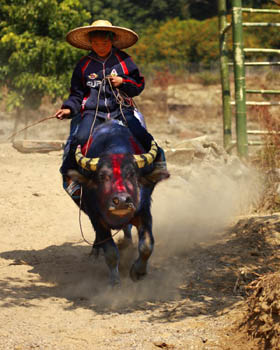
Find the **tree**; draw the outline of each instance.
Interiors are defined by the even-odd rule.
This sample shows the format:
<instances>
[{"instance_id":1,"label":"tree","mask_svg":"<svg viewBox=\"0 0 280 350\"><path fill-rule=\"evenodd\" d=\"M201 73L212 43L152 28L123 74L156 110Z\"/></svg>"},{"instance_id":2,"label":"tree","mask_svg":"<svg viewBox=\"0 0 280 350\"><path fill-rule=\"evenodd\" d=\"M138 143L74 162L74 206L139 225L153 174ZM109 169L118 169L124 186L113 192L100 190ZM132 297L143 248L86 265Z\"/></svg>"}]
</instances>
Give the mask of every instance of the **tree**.
<instances>
[{"instance_id":1,"label":"tree","mask_svg":"<svg viewBox=\"0 0 280 350\"><path fill-rule=\"evenodd\" d=\"M115 1L107 0L81 0L83 7L92 14L91 20L93 21L100 18L109 20L115 25L128 27L140 33L149 25L155 22L162 22L176 17L182 19L188 18L188 4L191 0L133 0L113 0Z\"/></svg>"},{"instance_id":2,"label":"tree","mask_svg":"<svg viewBox=\"0 0 280 350\"><path fill-rule=\"evenodd\" d=\"M70 29L82 25L87 25L90 17L89 13L83 9L78 0L2 0L1 4L0 25L0 84L6 86L8 90L7 104L9 109L20 108L24 106L35 109L39 106L44 95L48 95L54 99L58 97L64 97L67 92L73 68L78 59L83 53L67 44L65 40L65 35Z\"/></svg>"},{"instance_id":3,"label":"tree","mask_svg":"<svg viewBox=\"0 0 280 350\"><path fill-rule=\"evenodd\" d=\"M183 70L191 63L202 63L207 65L219 58L218 37L218 27L217 18L200 21L192 19L186 20L180 20L176 18L160 24L148 26L143 33L140 42L129 50L136 61L142 69L152 68L157 69L166 69L166 67L173 67L176 69Z\"/></svg>"}]
</instances>

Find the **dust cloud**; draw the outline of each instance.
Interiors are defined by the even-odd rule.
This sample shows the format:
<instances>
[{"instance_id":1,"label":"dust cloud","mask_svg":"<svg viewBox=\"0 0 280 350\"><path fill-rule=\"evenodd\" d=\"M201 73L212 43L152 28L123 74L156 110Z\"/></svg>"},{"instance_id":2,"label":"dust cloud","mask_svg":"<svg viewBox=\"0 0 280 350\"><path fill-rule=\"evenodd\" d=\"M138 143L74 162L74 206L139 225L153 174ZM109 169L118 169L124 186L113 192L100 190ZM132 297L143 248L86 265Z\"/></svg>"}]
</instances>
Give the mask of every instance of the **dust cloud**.
<instances>
[{"instance_id":1,"label":"dust cloud","mask_svg":"<svg viewBox=\"0 0 280 350\"><path fill-rule=\"evenodd\" d=\"M187 266L184 260L193 245L203 242L216 239L218 235L223 233L225 228L235 220L237 216L246 214L253 209L261 193L262 185L259 173L245 165L237 157L227 157L226 162L220 158L216 161L207 159L183 168L176 164L170 164L171 178L159 184L154 193L152 206L153 220L153 229L155 240L155 249L149 261L148 275L138 283L132 282L129 277L129 270L133 262L138 257L137 249L138 239L134 228L133 235L134 247L128 250L120 251L121 255L120 271L121 277L121 287L112 290L108 285L108 273L103 256L95 264L95 277L82 281L68 292L75 298L81 294L88 299L95 309L99 307L118 312L139 306L153 308L160 302L180 299L180 287L185 283Z\"/></svg>"},{"instance_id":2,"label":"dust cloud","mask_svg":"<svg viewBox=\"0 0 280 350\"><path fill-rule=\"evenodd\" d=\"M235 220L237 216L248 214L252 211L259 199L263 188L261 177L256 170L249 167L244 164L236 157L232 157L228 156L225 163L222 159L209 162L209 159L197 164L192 164L183 170L176 165L171 167L171 178L165 183L160 184L156 190L153 199L154 232L156 240L160 241L164 254L171 255L182 252L187 249L193 244L204 240L208 240L215 235L224 231L225 227Z\"/></svg>"}]
</instances>

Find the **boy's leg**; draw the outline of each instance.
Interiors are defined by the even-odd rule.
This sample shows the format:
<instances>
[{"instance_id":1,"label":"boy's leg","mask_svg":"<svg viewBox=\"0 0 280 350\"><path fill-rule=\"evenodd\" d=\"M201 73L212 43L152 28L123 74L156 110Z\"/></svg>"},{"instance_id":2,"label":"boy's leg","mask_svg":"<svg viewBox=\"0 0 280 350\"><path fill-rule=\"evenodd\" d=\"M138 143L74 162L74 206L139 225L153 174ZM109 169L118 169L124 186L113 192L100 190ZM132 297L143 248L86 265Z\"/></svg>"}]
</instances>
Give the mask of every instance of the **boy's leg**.
<instances>
[{"instance_id":1,"label":"boy's leg","mask_svg":"<svg viewBox=\"0 0 280 350\"><path fill-rule=\"evenodd\" d=\"M70 148L70 146L72 142L74 137L78 130L80 122L81 122L81 115L80 113L71 119L70 127L70 131L69 136L67 140L64 148L63 159L62 164L60 168L60 171L62 175L67 173L67 160L66 160L69 154Z\"/></svg>"},{"instance_id":2,"label":"boy's leg","mask_svg":"<svg viewBox=\"0 0 280 350\"><path fill-rule=\"evenodd\" d=\"M68 170L73 169L77 169L78 167L75 157L75 152L78 145L82 146L88 141L90 132L94 118L94 117L93 113L86 113L82 118L77 129L72 137L69 147L69 149L68 153L64 159L63 162L61 169L62 174L68 175L67 174ZM97 118L93 127L93 129L97 126L102 122L101 120Z\"/></svg>"},{"instance_id":3,"label":"boy's leg","mask_svg":"<svg viewBox=\"0 0 280 350\"><path fill-rule=\"evenodd\" d=\"M141 144L147 153L150 149L152 140L154 140L151 134L143 127L139 121L134 115L133 111L128 110L124 114L124 115L126 119L127 125L133 135ZM166 161L165 157L164 150L158 146L158 152L156 158L154 162L154 169L153 173L158 170L167 170Z\"/></svg>"},{"instance_id":4,"label":"boy's leg","mask_svg":"<svg viewBox=\"0 0 280 350\"><path fill-rule=\"evenodd\" d=\"M133 135L141 144L146 152L150 151L151 146L151 142L154 140L151 134L142 126L140 122L134 115L134 114L133 110L128 110L124 112L125 120L126 118L127 125Z\"/></svg>"},{"instance_id":5,"label":"boy's leg","mask_svg":"<svg viewBox=\"0 0 280 350\"><path fill-rule=\"evenodd\" d=\"M71 140L68 153L64 159L61 167L61 171L63 178L63 186L65 190L71 197L76 203L80 196L80 184L70 178L67 174L69 169L78 169L78 165L75 158L75 152L78 145L84 145L89 139L90 132L91 128L93 129L97 126L103 121L97 118L93 127L92 128L92 124L94 119L93 114L87 113L82 119Z\"/></svg>"}]
</instances>

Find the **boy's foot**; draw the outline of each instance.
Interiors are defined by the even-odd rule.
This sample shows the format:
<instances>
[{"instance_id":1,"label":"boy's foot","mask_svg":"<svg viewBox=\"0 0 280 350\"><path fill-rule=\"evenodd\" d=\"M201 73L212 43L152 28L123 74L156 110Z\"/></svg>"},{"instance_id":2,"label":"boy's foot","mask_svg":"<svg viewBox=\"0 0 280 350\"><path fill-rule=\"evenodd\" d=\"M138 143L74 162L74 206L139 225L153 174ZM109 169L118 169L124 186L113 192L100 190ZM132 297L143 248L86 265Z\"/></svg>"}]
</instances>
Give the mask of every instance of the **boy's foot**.
<instances>
[{"instance_id":1,"label":"boy's foot","mask_svg":"<svg viewBox=\"0 0 280 350\"><path fill-rule=\"evenodd\" d=\"M63 184L63 186L65 190L73 199L80 198L81 191L81 187L79 183L75 181L73 181L70 177L66 176L65 176Z\"/></svg>"},{"instance_id":2,"label":"boy's foot","mask_svg":"<svg viewBox=\"0 0 280 350\"><path fill-rule=\"evenodd\" d=\"M145 178L148 182L153 183L153 184L165 179L169 178L170 175L167 169L167 166L165 157L163 149L162 149L159 147L158 153L154 162L154 168L151 173L147 174L145 177Z\"/></svg>"}]
</instances>

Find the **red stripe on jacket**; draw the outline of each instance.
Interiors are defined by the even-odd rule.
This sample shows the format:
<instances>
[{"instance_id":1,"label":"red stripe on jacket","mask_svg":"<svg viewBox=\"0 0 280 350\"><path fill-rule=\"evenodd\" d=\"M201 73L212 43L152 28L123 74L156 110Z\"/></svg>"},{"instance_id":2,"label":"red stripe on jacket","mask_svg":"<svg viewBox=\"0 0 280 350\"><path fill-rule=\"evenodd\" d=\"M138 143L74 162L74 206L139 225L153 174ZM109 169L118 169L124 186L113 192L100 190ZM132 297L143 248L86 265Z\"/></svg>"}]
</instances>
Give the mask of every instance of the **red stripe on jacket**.
<instances>
[{"instance_id":1,"label":"red stripe on jacket","mask_svg":"<svg viewBox=\"0 0 280 350\"><path fill-rule=\"evenodd\" d=\"M85 63L83 67L81 68L82 74L82 78L83 84L85 87L85 83L84 72L88 65L91 60L90 57Z\"/></svg>"},{"instance_id":2,"label":"red stripe on jacket","mask_svg":"<svg viewBox=\"0 0 280 350\"><path fill-rule=\"evenodd\" d=\"M142 83L139 84L134 81L129 79L124 79L123 77L123 82L125 82L133 84L137 86L137 87L141 87L143 84L143 80L142 78Z\"/></svg>"},{"instance_id":3,"label":"red stripe on jacket","mask_svg":"<svg viewBox=\"0 0 280 350\"><path fill-rule=\"evenodd\" d=\"M122 58L118 53L115 53L115 54L117 57L122 67L123 71L125 75L128 75L129 73L127 66L125 62Z\"/></svg>"},{"instance_id":4,"label":"red stripe on jacket","mask_svg":"<svg viewBox=\"0 0 280 350\"><path fill-rule=\"evenodd\" d=\"M86 102L90 95L90 91L88 91L88 92L84 97L82 101L81 107L80 110L82 117L83 115L83 113L85 109L85 106Z\"/></svg>"}]
</instances>

